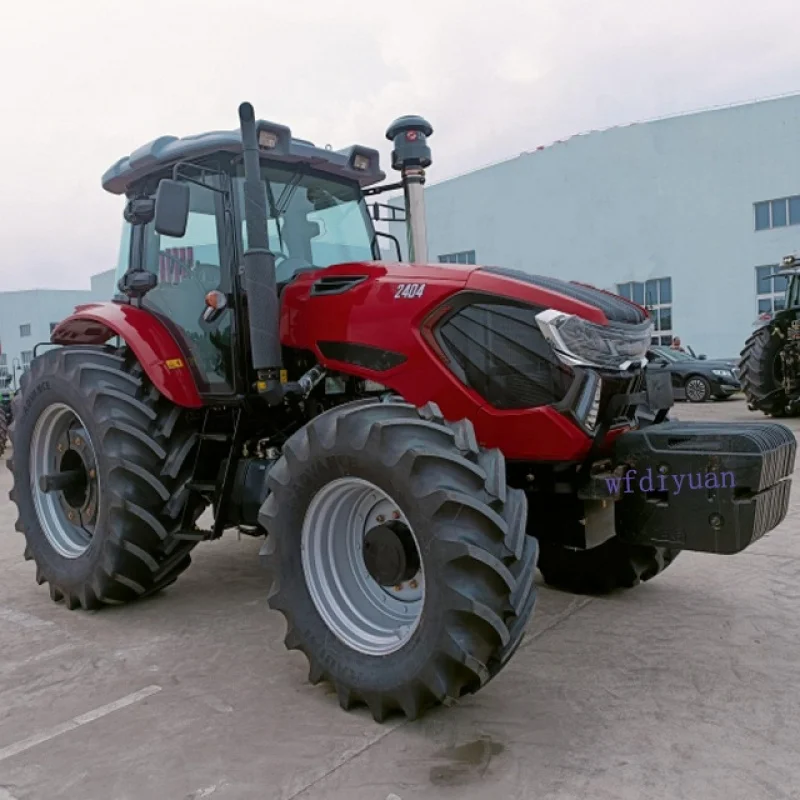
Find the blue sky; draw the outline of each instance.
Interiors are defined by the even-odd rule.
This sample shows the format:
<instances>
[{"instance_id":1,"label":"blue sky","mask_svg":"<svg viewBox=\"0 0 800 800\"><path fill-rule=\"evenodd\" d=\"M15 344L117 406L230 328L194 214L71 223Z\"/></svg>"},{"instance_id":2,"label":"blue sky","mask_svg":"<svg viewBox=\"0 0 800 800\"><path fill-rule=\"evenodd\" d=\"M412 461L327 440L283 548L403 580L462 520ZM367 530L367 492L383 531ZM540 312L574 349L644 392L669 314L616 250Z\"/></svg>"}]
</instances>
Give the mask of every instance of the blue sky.
<instances>
[{"instance_id":1,"label":"blue sky","mask_svg":"<svg viewBox=\"0 0 800 800\"><path fill-rule=\"evenodd\" d=\"M296 135L339 148L356 141L381 148L388 169L387 124L402 113L421 113L434 123L432 181L440 180L579 132L712 106L800 91L800 17L792 0L763 0L756 5L704 0L578 2L574 0L420 1L312 0L278 4L272 0L81 0L75 3L50 0L6 6L0 14L0 65L4 79L0 99L3 190L0 194L0 290L38 287L88 288L88 275L112 266L116 259L122 201L100 190L100 175L111 163L155 136L235 127L238 102L251 100L259 116L289 125Z\"/></svg>"}]
</instances>

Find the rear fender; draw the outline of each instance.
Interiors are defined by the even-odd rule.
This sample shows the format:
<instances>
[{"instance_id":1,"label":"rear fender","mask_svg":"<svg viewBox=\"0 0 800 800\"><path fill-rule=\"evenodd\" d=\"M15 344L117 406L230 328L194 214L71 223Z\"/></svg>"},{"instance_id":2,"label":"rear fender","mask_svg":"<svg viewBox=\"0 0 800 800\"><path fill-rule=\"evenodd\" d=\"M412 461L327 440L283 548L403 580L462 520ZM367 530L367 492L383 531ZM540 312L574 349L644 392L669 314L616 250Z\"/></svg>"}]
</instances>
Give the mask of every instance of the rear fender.
<instances>
[{"instance_id":1,"label":"rear fender","mask_svg":"<svg viewBox=\"0 0 800 800\"><path fill-rule=\"evenodd\" d=\"M151 381L161 394L174 404L187 408L200 408L203 403L185 357L174 337L160 321L149 312L133 306L110 302L77 305L74 313L58 324L51 334L51 343L59 345L73 345L77 344L100 345L119 335L131 350Z\"/></svg>"}]
</instances>

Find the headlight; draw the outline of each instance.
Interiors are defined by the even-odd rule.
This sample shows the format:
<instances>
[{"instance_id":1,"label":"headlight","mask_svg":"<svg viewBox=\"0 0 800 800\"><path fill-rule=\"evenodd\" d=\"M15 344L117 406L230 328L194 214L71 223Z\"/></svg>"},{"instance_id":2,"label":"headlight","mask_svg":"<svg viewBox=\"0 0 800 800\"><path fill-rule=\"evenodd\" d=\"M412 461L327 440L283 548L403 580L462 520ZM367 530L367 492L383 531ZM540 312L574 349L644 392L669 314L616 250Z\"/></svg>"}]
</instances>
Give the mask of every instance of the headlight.
<instances>
[{"instance_id":1,"label":"headlight","mask_svg":"<svg viewBox=\"0 0 800 800\"><path fill-rule=\"evenodd\" d=\"M731 370L721 369L712 369L712 373L718 377L729 378L733 378L733 374Z\"/></svg>"},{"instance_id":2,"label":"headlight","mask_svg":"<svg viewBox=\"0 0 800 800\"><path fill-rule=\"evenodd\" d=\"M551 345L562 362L572 365L624 370L636 363L644 366L653 331L652 321L648 319L637 325L621 325L612 323L606 326L594 324L574 315L549 309L536 315L537 322L544 336Z\"/></svg>"}]
</instances>

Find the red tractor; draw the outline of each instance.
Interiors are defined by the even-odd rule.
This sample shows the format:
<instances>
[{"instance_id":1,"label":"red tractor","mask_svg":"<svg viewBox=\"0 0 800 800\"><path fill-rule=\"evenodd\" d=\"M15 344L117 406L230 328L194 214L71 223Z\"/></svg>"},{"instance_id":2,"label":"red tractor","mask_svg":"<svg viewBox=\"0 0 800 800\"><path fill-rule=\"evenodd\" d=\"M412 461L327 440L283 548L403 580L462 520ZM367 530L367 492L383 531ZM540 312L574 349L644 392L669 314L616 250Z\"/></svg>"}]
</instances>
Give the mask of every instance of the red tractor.
<instances>
[{"instance_id":1,"label":"red tractor","mask_svg":"<svg viewBox=\"0 0 800 800\"><path fill-rule=\"evenodd\" d=\"M116 296L112 302L81 305L52 333L51 348L34 358L13 408L13 500L38 581L70 609L125 603L160 591L187 569L193 547L233 529L264 538L261 554L272 575L270 605L287 618L286 646L307 655L311 681L330 680L344 709L365 703L377 721L396 710L414 719L426 708L477 691L500 671L519 646L535 605L537 562L545 581L568 591L593 594L637 585L664 570L681 550L736 554L781 522L786 514L796 443L790 431L777 423L715 424L669 422L670 384L644 370L652 326L644 308L591 286L494 267L426 264L423 193L432 127L420 117L402 117L387 130L400 182L383 186L378 151L358 146L336 152L293 137L287 127L256 119L250 104L240 106L238 130L156 140L117 162L102 178L105 190L127 198ZM365 199L389 188L403 191L412 263L383 263L376 230ZM672 480L697 472L703 483L676 492Z\"/></svg>"}]
</instances>

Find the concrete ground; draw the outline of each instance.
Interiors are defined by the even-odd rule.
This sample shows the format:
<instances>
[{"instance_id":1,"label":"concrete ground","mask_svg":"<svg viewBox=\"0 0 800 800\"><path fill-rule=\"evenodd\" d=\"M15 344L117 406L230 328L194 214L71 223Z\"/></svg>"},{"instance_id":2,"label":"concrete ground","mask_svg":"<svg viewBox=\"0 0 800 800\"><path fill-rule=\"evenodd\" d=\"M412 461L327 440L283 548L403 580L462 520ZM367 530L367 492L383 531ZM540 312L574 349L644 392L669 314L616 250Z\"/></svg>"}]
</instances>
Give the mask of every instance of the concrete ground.
<instances>
[{"instance_id":1,"label":"concrete ground","mask_svg":"<svg viewBox=\"0 0 800 800\"><path fill-rule=\"evenodd\" d=\"M576 598L543 588L538 611L527 639L507 669L481 693L414 723L375 724L364 710L346 715L326 688L307 685L304 657L283 650L283 617L267 610L265 578L256 559L260 541L232 536L199 547L192 567L172 588L147 602L93 613L73 612L50 601L47 589L36 585L33 564L22 559L22 536L14 532L14 510L8 501L9 475L2 468L0 478L0 800L75 798L90 800L291 799L405 800L537 798L749 800L800 798L800 583L799 488L794 489L791 513L779 528L741 555L726 558L684 552L667 572L637 589L605 599ZM677 407L678 418L759 419L737 398L728 403Z\"/></svg>"}]
</instances>

